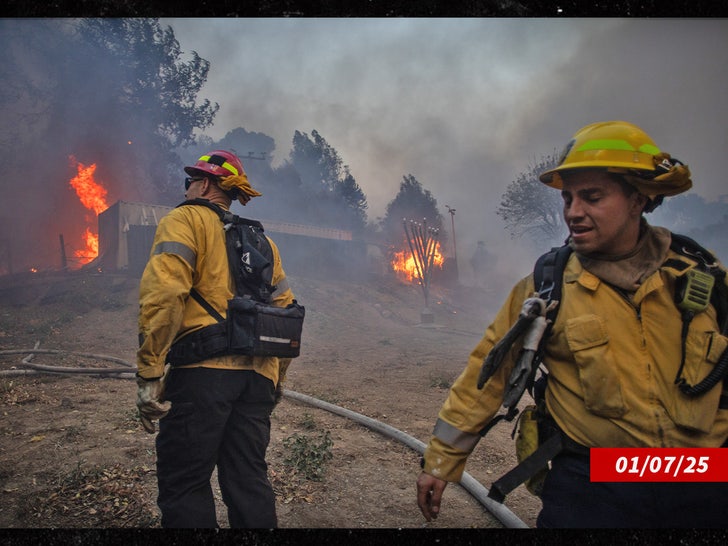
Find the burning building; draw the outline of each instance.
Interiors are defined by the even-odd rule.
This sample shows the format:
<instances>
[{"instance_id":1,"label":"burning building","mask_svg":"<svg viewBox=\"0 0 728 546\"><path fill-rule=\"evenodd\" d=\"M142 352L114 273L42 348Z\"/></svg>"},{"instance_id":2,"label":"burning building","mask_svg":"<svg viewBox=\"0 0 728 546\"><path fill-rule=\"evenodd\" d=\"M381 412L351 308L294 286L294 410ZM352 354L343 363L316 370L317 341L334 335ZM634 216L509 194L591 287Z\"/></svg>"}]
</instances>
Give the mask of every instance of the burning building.
<instances>
[{"instance_id":1,"label":"burning building","mask_svg":"<svg viewBox=\"0 0 728 546\"><path fill-rule=\"evenodd\" d=\"M361 272L362 256L366 257L366 243L353 240L351 231L266 220L262 220L265 231L272 237L280 249L285 269L292 274L309 275L334 271L341 273L343 268L352 268ZM92 265L105 272L126 272L135 276L140 276L147 262L159 220L173 208L164 206L119 201L98 215L98 234L99 248L98 257Z\"/></svg>"},{"instance_id":2,"label":"burning building","mask_svg":"<svg viewBox=\"0 0 728 546\"><path fill-rule=\"evenodd\" d=\"M113 174L97 168L97 163L83 163L69 156L70 173L66 179L66 190L57 192L56 201L48 207L53 213L44 216L45 223L28 223L22 212L10 210L0 217L0 227L7 227L0 238L0 275L17 273L82 270L106 273L121 273L140 276L148 260L157 226L172 207L137 201L118 200L109 205L109 197L120 194L129 195L134 193L128 185L121 186ZM382 244L356 239L351 231L263 219L252 215L259 220L280 249L284 267L289 274L327 278L362 279L384 273L380 267ZM382 263L382 267L391 270L391 264ZM58 242L60 238L60 261Z\"/></svg>"},{"instance_id":3,"label":"burning building","mask_svg":"<svg viewBox=\"0 0 728 546\"><path fill-rule=\"evenodd\" d=\"M98 215L98 256L93 265L104 271L125 271L136 276L140 276L148 260L157 226L160 219L170 211L173 207L140 203L131 203L119 201Z\"/></svg>"}]
</instances>

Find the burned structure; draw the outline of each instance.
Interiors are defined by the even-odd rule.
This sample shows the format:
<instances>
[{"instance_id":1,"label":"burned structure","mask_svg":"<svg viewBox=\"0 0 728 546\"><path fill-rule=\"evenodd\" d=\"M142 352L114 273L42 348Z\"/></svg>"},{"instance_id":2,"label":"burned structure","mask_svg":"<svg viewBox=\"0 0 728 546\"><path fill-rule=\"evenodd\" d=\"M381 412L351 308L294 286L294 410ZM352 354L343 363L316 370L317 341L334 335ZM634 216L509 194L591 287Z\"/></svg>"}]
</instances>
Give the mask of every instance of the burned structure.
<instances>
[{"instance_id":1,"label":"burned structure","mask_svg":"<svg viewBox=\"0 0 728 546\"><path fill-rule=\"evenodd\" d=\"M363 241L354 239L350 231L260 219L264 228L278 246L283 259L284 267L289 274L309 276L328 275L345 275L350 278L362 278L369 270L367 262L367 244ZM98 215L99 252L97 259L90 265L105 272L125 272L134 276L140 276L147 262L159 220L173 208L167 206L119 201Z\"/></svg>"},{"instance_id":2,"label":"burned structure","mask_svg":"<svg viewBox=\"0 0 728 546\"><path fill-rule=\"evenodd\" d=\"M118 201L113 205L98 215L99 253L94 265L102 271L112 272L117 271L126 271L135 276L140 276L148 260L155 232L160 219L170 211L172 207L139 203L133 203Z\"/></svg>"}]
</instances>

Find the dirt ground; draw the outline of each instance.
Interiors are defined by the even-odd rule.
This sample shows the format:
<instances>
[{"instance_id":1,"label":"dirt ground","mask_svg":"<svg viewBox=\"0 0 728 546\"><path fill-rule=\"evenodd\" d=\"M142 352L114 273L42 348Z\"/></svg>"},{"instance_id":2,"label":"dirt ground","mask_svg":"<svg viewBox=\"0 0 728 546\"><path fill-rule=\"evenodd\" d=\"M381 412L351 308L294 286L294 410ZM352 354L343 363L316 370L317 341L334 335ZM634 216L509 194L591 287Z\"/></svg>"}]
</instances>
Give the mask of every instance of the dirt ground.
<instances>
[{"instance_id":1,"label":"dirt ground","mask_svg":"<svg viewBox=\"0 0 728 546\"><path fill-rule=\"evenodd\" d=\"M0 528L74 528L159 527L156 493L154 436L143 432L135 407L136 386L131 373L116 376L45 373L13 375L31 365L77 368L133 368L136 348L137 279L94 272L0 278ZM285 388L377 420L426 443L445 395L500 303L499 296L485 289L462 286L447 290L433 286L430 301L435 323L422 325L423 296L420 287L385 278L369 283L321 280L290 276L289 282L306 311L302 354L291 366ZM281 528L498 528L504 525L461 486L452 484L446 491L440 518L427 524L416 506L415 482L419 471L419 454L400 442L349 419L288 397L282 399L272 415L272 437L268 453L270 479L276 492L279 523ZM515 464L514 446L510 436L512 424L500 423L471 456L466 471L486 487ZM533 527L541 503L521 486L508 497L504 506L529 527ZM308 475L292 463L296 445L308 447L307 460L319 461ZM12 350L33 348L74 353L36 354L6 354ZM225 509L215 483L220 527L227 527ZM124 363L101 358L106 355Z\"/></svg>"}]
</instances>

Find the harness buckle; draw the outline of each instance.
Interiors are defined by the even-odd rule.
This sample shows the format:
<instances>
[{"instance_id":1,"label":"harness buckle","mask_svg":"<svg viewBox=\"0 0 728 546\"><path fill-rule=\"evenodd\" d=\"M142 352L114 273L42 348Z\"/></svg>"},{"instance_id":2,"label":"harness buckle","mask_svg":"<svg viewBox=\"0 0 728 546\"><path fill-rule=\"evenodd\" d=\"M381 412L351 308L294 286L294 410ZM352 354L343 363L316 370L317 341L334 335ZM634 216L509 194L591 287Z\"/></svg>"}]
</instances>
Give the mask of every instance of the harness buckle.
<instances>
[{"instance_id":1,"label":"harness buckle","mask_svg":"<svg viewBox=\"0 0 728 546\"><path fill-rule=\"evenodd\" d=\"M537 292L540 298L547 301L551 299L551 295L553 291L555 286L555 282L551 281L549 285L544 288L544 282L542 282Z\"/></svg>"}]
</instances>

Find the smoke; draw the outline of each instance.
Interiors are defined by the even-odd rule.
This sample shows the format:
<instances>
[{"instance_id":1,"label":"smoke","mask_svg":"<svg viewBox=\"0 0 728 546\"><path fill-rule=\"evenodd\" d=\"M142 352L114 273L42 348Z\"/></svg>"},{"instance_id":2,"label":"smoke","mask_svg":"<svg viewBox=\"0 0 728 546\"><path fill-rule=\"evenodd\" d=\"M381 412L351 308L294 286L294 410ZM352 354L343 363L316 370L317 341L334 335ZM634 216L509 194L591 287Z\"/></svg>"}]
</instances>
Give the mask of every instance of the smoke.
<instances>
[{"instance_id":1,"label":"smoke","mask_svg":"<svg viewBox=\"0 0 728 546\"><path fill-rule=\"evenodd\" d=\"M445 205L453 206L460 271L469 271L468 260L480 239L500 257L507 256L508 269L528 273L538 249L509 237L495 211L506 186L540 157L560 150L576 130L590 122L622 118L643 127L663 149L689 164L694 176L695 192L710 200L726 192L716 155L726 147L726 128L719 113L728 108L728 66L715 53L728 47L727 20L531 19L435 19L183 20L173 19L161 21L173 27L183 50L194 50L212 63L205 94L222 105L217 122L209 133L219 137L237 125L272 136L277 144L276 162L284 160L294 131L318 131L340 154L368 198L370 222L382 216L387 203L394 198L403 175L411 173L432 193L446 217Z\"/></svg>"},{"instance_id":2,"label":"smoke","mask_svg":"<svg viewBox=\"0 0 728 546\"><path fill-rule=\"evenodd\" d=\"M460 273L470 272L468 261L480 239L497 255L504 277L527 274L538 251L525 241L511 240L495 211L508 184L541 156L558 152L577 129L596 120L623 119L641 125L663 149L691 166L695 192L710 201L726 193L719 158L727 143L723 112L728 111L728 66L717 53L728 49L728 21L723 19L407 19L161 19L162 26L171 25L183 51L194 51L212 63L208 79L199 96L221 104L214 126L205 133L216 141L238 126L274 139L273 166L280 166L287 158L294 132L316 130L337 150L369 201L368 219L375 222L395 196L403 176L411 173L436 198L443 216L449 220L445 204L457 210L454 219ZM75 153L84 164L98 162L100 177L109 184L109 200L148 200L146 172L121 175L119 147L84 156L79 143L89 144L88 133L73 123L73 112L67 112L62 134L53 134L57 157ZM76 218L84 214L67 185L72 172L43 172L31 188L14 186L0 213L3 227L19 215L13 203L32 201L50 225L58 215ZM90 77L86 84L98 95L102 82ZM255 199L243 211L252 218L257 212ZM40 60L29 59L25 69L38 71ZM281 206L275 220L285 219L289 212ZM109 114L99 109L99 120Z\"/></svg>"},{"instance_id":3,"label":"smoke","mask_svg":"<svg viewBox=\"0 0 728 546\"><path fill-rule=\"evenodd\" d=\"M3 199L0 203L0 273L55 269L65 265L72 269L82 265L83 260L75 260L75 253L86 248L84 235L87 229L97 232L97 211L85 205L70 182L78 174L77 165L96 166L93 177L106 191L106 201L109 206L118 200L152 202L158 199L156 174L143 169L154 141L152 131L129 118L119 100L117 85L125 77L122 68L96 56L73 40L73 19L0 20L0 41L5 59L0 71L4 84L0 96L0 106L4 121L0 134L4 152ZM156 161L162 166L167 160L163 159ZM139 108L146 106L140 98Z\"/></svg>"}]
</instances>

